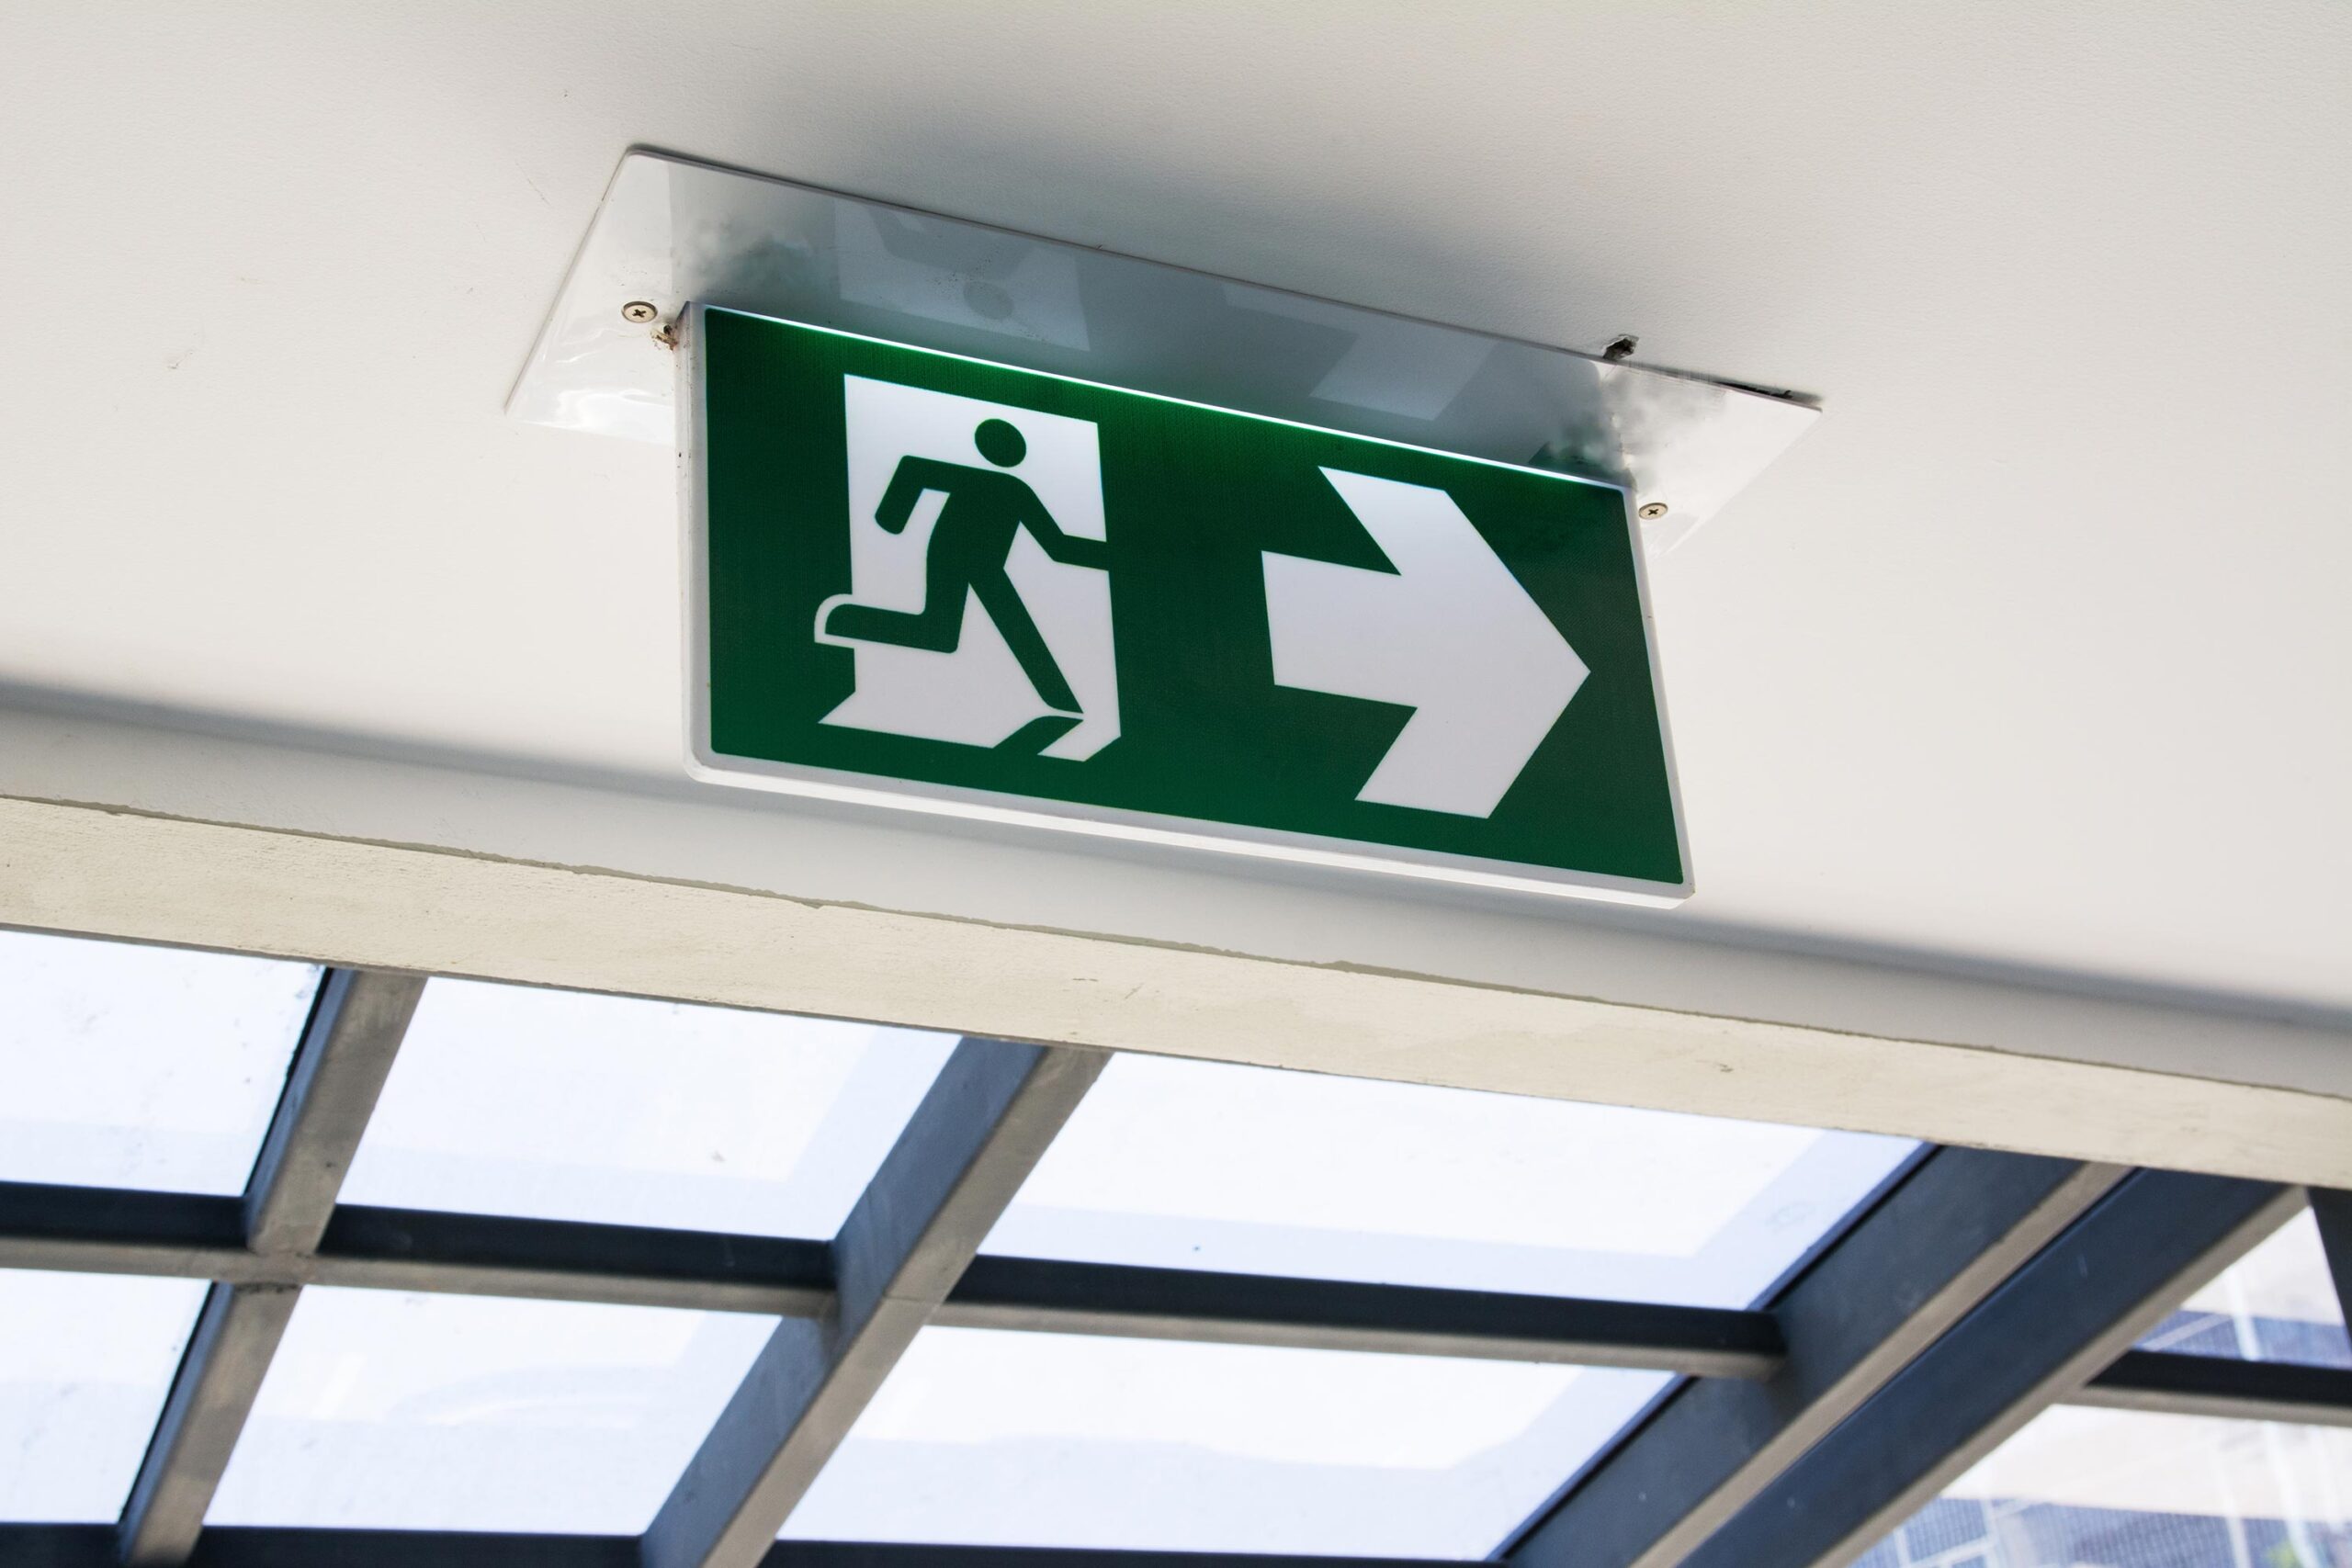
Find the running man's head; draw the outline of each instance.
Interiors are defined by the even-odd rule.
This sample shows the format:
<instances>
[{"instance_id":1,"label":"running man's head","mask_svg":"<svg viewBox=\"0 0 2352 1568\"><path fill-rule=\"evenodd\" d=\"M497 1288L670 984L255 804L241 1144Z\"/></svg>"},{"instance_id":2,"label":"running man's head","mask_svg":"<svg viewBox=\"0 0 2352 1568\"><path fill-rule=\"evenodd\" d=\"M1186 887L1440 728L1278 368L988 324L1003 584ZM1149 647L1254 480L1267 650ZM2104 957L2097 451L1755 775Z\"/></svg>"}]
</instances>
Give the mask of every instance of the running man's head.
<instances>
[{"instance_id":1,"label":"running man's head","mask_svg":"<svg viewBox=\"0 0 2352 1568\"><path fill-rule=\"evenodd\" d=\"M1025 456L1025 441L1018 428L1005 420L991 418L981 423L975 431L975 444L981 455L993 464L1001 468L1012 468L1021 463Z\"/></svg>"}]
</instances>

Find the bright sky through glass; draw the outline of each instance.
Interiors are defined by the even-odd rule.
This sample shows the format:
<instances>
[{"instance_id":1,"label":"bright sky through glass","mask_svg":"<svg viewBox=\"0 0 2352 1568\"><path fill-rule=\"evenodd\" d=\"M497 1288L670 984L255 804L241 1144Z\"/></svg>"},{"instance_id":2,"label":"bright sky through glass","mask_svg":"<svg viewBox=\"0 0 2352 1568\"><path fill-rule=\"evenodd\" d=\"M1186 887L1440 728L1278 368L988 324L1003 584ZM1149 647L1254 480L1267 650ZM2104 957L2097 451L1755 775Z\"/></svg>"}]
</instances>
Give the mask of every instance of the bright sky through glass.
<instances>
[{"instance_id":1,"label":"bright sky through glass","mask_svg":"<svg viewBox=\"0 0 2352 1568\"><path fill-rule=\"evenodd\" d=\"M1917 1145L1905 1140L1442 1089L1122 1055L1114 1060L987 1241L990 1253L1731 1307L1747 1307L1904 1163Z\"/></svg>"},{"instance_id":2,"label":"bright sky through glass","mask_svg":"<svg viewBox=\"0 0 2352 1568\"><path fill-rule=\"evenodd\" d=\"M626 1534L643 1530L773 1329L773 1318L653 1308L313 1288L303 1294L207 1518L221 1524Z\"/></svg>"},{"instance_id":3,"label":"bright sky through glass","mask_svg":"<svg viewBox=\"0 0 2352 1568\"><path fill-rule=\"evenodd\" d=\"M118 1517L138 1470L207 1288L201 1281L0 1270L0 1520L49 1522L110 1522Z\"/></svg>"},{"instance_id":4,"label":"bright sky through glass","mask_svg":"<svg viewBox=\"0 0 2352 1568\"><path fill-rule=\"evenodd\" d=\"M315 993L319 972L311 966L269 960L0 931L0 1179L232 1194L242 1190L283 1089L286 1071Z\"/></svg>"},{"instance_id":5,"label":"bright sky through glass","mask_svg":"<svg viewBox=\"0 0 2352 1568\"><path fill-rule=\"evenodd\" d=\"M1489 1551L1668 1385L1667 1374L1429 1358L926 1328L786 1527L792 1538L1476 1558Z\"/></svg>"},{"instance_id":6,"label":"bright sky through glass","mask_svg":"<svg viewBox=\"0 0 2352 1568\"><path fill-rule=\"evenodd\" d=\"M873 1026L609 997L437 979L428 986L342 1192L345 1202L827 1239L835 1233L952 1048L954 1037Z\"/></svg>"},{"instance_id":7,"label":"bright sky through glass","mask_svg":"<svg viewBox=\"0 0 2352 1568\"><path fill-rule=\"evenodd\" d=\"M2232 1358L2352 1367L2352 1349L2314 1216L2306 1209L2191 1298L2141 1341L2141 1348Z\"/></svg>"}]
</instances>

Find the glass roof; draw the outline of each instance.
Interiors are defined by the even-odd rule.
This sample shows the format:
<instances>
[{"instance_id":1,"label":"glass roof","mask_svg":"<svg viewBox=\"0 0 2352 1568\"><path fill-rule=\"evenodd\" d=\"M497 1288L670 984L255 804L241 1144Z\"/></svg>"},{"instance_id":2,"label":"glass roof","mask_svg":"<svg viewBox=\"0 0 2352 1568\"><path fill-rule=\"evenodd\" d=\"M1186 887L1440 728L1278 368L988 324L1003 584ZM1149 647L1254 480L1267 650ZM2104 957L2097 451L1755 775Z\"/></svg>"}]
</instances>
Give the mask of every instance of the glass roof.
<instances>
[{"instance_id":1,"label":"glass roof","mask_svg":"<svg viewBox=\"0 0 2352 1568\"><path fill-rule=\"evenodd\" d=\"M1755 1303L1917 1150L1906 1140L1469 1091L1123 1055L1114 1059L989 1238L985 1250L1023 1256L1730 1307Z\"/></svg>"},{"instance_id":2,"label":"glass roof","mask_svg":"<svg viewBox=\"0 0 2352 1568\"><path fill-rule=\"evenodd\" d=\"M1905 1140L1123 1055L1114 1058L987 1239L997 1254L1725 1307L1758 1303L1901 1170L1919 1147ZM1486 1557L1677 1385L1670 1374L1467 1359L937 1327L924 1328L785 1527L788 1538L1464 1559ZM952 1036L592 995L436 979L428 987L341 1192L345 1202L816 1239L835 1234L955 1045ZM624 1536L644 1530L767 1338L775 1320L741 1314L312 1287L304 1291L207 1516L217 1524ZM0 932L0 1178L239 1192L265 1132L318 978L303 965ZM1878 1551L1877 1566L2068 1563L2093 1514L2130 1537L2160 1505L2178 1539L2339 1549L2346 1433L2064 1410L2042 1418ZM0 1272L0 1519L106 1522L122 1507L205 1292L202 1282ZM2151 1344L2352 1364L2312 1222L2301 1218L2191 1301ZM2255 1557L2116 1557L2127 1568L2222 1560L2274 1568Z\"/></svg>"},{"instance_id":3,"label":"glass roof","mask_svg":"<svg viewBox=\"0 0 2352 1568\"><path fill-rule=\"evenodd\" d=\"M925 1328L785 1528L788 1538L1482 1558L1643 1410L1671 1381L1668 1374L1400 1356Z\"/></svg>"},{"instance_id":4,"label":"glass roof","mask_svg":"<svg viewBox=\"0 0 2352 1568\"><path fill-rule=\"evenodd\" d=\"M2230 1269L2194 1295L2140 1342L2140 1348L2231 1358L2352 1368L2352 1349L2314 1216L2307 1208Z\"/></svg>"},{"instance_id":5,"label":"glass roof","mask_svg":"<svg viewBox=\"0 0 2352 1568\"><path fill-rule=\"evenodd\" d=\"M2352 1561L2352 1430L2060 1405L2045 1412L1860 1561L1860 1568L2197 1568L2241 1564L2252 1568L2327 1568Z\"/></svg>"},{"instance_id":6,"label":"glass roof","mask_svg":"<svg viewBox=\"0 0 2352 1568\"><path fill-rule=\"evenodd\" d=\"M50 1522L111 1522L118 1517L136 1475L208 1287L201 1281L0 1270L0 1518Z\"/></svg>"},{"instance_id":7,"label":"glass roof","mask_svg":"<svg viewBox=\"0 0 2352 1568\"><path fill-rule=\"evenodd\" d=\"M314 1288L302 1294L207 1518L223 1524L625 1534L645 1529L774 1327L768 1317L666 1309Z\"/></svg>"},{"instance_id":8,"label":"glass roof","mask_svg":"<svg viewBox=\"0 0 2352 1568\"><path fill-rule=\"evenodd\" d=\"M345 1202L831 1239L953 1047L953 1036L803 1018L443 979L428 985L341 1194Z\"/></svg>"},{"instance_id":9,"label":"glass roof","mask_svg":"<svg viewBox=\"0 0 2352 1568\"><path fill-rule=\"evenodd\" d=\"M266 1130L318 984L315 967L271 960L0 931L0 1179L232 1194L241 1191Z\"/></svg>"}]
</instances>

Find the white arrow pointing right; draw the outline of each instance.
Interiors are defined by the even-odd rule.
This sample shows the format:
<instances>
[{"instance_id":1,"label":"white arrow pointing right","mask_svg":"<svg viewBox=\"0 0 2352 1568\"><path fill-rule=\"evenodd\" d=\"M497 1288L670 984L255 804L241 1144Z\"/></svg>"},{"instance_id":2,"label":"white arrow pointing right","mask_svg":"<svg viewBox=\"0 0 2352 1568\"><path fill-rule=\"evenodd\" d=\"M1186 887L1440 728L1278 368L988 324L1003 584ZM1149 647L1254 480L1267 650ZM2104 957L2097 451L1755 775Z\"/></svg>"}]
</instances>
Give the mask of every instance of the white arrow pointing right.
<instances>
[{"instance_id":1,"label":"white arrow pointing right","mask_svg":"<svg viewBox=\"0 0 2352 1568\"><path fill-rule=\"evenodd\" d=\"M1445 491L1325 468L1322 472L1396 570L1392 573L1262 552L1275 683L1284 686L1410 705L1416 710L1356 796L1361 800L1481 818L1490 816L1588 676L1589 671Z\"/></svg>"}]
</instances>

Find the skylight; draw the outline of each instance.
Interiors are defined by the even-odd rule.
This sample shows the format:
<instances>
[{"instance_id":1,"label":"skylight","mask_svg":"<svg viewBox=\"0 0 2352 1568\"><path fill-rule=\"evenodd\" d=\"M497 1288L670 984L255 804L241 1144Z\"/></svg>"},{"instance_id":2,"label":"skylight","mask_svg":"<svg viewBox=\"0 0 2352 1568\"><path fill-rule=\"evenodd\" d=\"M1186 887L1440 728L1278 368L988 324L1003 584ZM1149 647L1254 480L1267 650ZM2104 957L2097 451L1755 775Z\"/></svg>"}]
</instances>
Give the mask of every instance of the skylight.
<instances>
[{"instance_id":1,"label":"skylight","mask_svg":"<svg viewBox=\"0 0 2352 1568\"><path fill-rule=\"evenodd\" d=\"M1410 1357L933 1328L924 1330L786 1529L793 1538L1466 1558L1482 1557L1672 1381L1658 1373Z\"/></svg>"},{"instance_id":2,"label":"skylight","mask_svg":"<svg viewBox=\"0 0 2352 1568\"><path fill-rule=\"evenodd\" d=\"M442 980L428 986L341 1194L345 1202L824 1239L832 1236L944 1059L953 1037L843 1022L569 992Z\"/></svg>"},{"instance_id":3,"label":"skylight","mask_svg":"<svg viewBox=\"0 0 2352 1568\"><path fill-rule=\"evenodd\" d=\"M255 1157L319 981L315 967L256 958L0 931L0 1179L232 1194L241 1190Z\"/></svg>"},{"instance_id":4,"label":"skylight","mask_svg":"<svg viewBox=\"0 0 2352 1568\"><path fill-rule=\"evenodd\" d=\"M736 1314L565 1303L313 1288L302 1295L207 1519L230 1524L625 1534L643 1529L770 1332L773 1320Z\"/></svg>"},{"instance_id":5,"label":"skylight","mask_svg":"<svg viewBox=\"0 0 2352 1568\"><path fill-rule=\"evenodd\" d=\"M1754 1303L1917 1150L1908 1140L1257 1068L1125 1055L1114 1059L988 1241L988 1252L1095 1261L1732 1307Z\"/></svg>"},{"instance_id":6,"label":"skylight","mask_svg":"<svg viewBox=\"0 0 2352 1568\"><path fill-rule=\"evenodd\" d=\"M121 1510L207 1289L201 1281L0 1269L0 1519L48 1521L112 1521Z\"/></svg>"}]
</instances>

